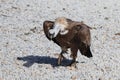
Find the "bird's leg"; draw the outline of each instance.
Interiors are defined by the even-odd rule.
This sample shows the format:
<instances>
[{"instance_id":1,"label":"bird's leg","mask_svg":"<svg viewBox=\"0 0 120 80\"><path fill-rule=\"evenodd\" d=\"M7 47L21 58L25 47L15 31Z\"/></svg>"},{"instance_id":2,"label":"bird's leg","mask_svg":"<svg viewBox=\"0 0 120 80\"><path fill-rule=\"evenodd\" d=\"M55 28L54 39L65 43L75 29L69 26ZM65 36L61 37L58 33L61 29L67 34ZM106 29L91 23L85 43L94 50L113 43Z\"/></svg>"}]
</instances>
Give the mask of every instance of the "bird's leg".
<instances>
[{"instance_id":1,"label":"bird's leg","mask_svg":"<svg viewBox=\"0 0 120 80\"><path fill-rule=\"evenodd\" d=\"M76 64L77 60L76 62L78 48L76 46L72 46L74 47L71 47L71 56L69 57L72 57L72 62L68 65L71 66L72 66L76 68Z\"/></svg>"},{"instance_id":2,"label":"bird's leg","mask_svg":"<svg viewBox=\"0 0 120 80\"><path fill-rule=\"evenodd\" d=\"M66 48L62 48L62 50L58 58L58 65L60 65L63 59L67 59L62 55L65 53L67 53L67 49Z\"/></svg>"},{"instance_id":3,"label":"bird's leg","mask_svg":"<svg viewBox=\"0 0 120 80\"><path fill-rule=\"evenodd\" d=\"M59 56L58 59L58 65L60 65L62 60L66 57L63 56L63 51L62 51Z\"/></svg>"},{"instance_id":4,"label":"bird's leg","mask_svg":"<svg viewBox=\"0 0 120 80\"><path fill-rule=\"evenodd\" d=\"M77 64L76 58L73 58L72 62L68 65L74 67L76 68L76 62Z\"/></svg>"}]
</instances>

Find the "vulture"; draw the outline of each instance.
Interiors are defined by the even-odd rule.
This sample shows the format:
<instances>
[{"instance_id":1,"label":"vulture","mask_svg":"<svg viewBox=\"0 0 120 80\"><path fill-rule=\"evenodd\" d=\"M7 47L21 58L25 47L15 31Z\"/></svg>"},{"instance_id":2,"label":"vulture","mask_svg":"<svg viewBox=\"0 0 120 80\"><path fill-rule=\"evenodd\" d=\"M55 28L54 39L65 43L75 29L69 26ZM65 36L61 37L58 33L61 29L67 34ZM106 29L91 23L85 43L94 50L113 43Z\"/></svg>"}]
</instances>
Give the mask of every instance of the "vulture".
<instances>
[{"instance_id":1,"label":"vulture","mask_svg":"<svg viewBox=\"0 0 120 80\"><path fill-rule=\"evenodd\" d=\"M79 50L81 54L89 58L93 56L90 49L91 42L91 38L90 29L92 28L82 22L74 21L70 19L63 17L59 17L54 20L56 21L51 21L47 20L43 22L43 29L46 36L49 40L51 40L59 46L60 46L61 50L61 51L60 55L59 53L58 62L57 61L58 65L60 65L62 60L66 57L63 56L64 53L67 53L67 50L70 49L71 53L70 58L71 56L72 60L70 64L68 65L72 66L76 66L76 64L77 60L76 62L77 54L78 50Z\"/></svg>"}]
</instances>

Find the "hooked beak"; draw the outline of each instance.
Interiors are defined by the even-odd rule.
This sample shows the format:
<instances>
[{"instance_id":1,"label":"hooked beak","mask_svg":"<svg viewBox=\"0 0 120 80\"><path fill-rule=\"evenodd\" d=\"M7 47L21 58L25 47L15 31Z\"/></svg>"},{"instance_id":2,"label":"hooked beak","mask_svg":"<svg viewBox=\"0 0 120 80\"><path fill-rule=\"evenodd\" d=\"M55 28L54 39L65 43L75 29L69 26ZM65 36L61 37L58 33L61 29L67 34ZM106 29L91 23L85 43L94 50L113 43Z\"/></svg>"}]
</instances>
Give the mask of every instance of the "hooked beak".
<instances>
[{"instance_id":1,"label":"hooked beak","mask_svg":"<svg viewBox=\"0 0 120 80\"><path fill-rule=\"evenodd\" d=\"M53 28L55 29L50 29L49 32L49 36L51 39L55 38L58 34L60 30L59 28Z\"/></svg>"}]
</instances>

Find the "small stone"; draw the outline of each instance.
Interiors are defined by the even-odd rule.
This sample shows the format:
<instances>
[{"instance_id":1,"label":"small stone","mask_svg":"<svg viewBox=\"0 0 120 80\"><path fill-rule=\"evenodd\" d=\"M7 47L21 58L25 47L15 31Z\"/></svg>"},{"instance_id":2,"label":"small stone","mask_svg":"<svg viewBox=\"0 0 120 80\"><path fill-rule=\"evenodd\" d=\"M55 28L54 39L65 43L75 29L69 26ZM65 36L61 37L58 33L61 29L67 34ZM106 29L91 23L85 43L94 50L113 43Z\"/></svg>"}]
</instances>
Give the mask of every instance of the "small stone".
<instances>
[{"instance_id":1,"label":"small stone","mask_svg":"<svg viewBox=\"0 0 120 80\"><path fill-rule=\"evenodd\" d=\"M62 9L65 10L65 8Z\"/></svg>"},{"instance_id":2,"label":"small stone","mask_svg":"<svg viewBox=\"0 0 120 80\"><path fill-rule=\"evenodd\" d=\"M120 37L120 33L116 33L115 35L119 35Z\"/></svg>"},{"instance_id":3,"label":"small stone","mask_svg":"<svg viewBox=\"0 0 120 80\"><path fill-rule=\"evenodd\" d=\"M77 77L76 76L72 76L71 79L73 80L77 80Z\"/></svg>"},{"instance_id":4,"label":"small stone","mask_svg":"<svg viewBox=\"0 0 120 80\"><path fill-rule=\"evenodd\" d=\"M29 30L32 31L34 33L35 33L36 27L33 28Z\"/></svg>"},{"instance_id":5,"label":"small stone","mask_svg":"<svg viewBox=\"0 0 120 80\"><path fill-rule=\"evenodd\" d=\"M114 37L111 38L114 40L116 40L116 38Z\"/></svg>"},{"instance_id":6,"label":"small stone","mask_svg":"<svg viewBox=\"0 0 120 80\"><path fill-rule=\"evenodd\" d=\"M49 6L46 8L51 8Z\"/></svg>"},{"instance_id":7,"label":"small stone","mask_svg":"<svg viewBox=\"0 0 120 80\"><path fill-rule=\"evenodd\" d=\"M104 9L107 9L107 7L104 7Z\"/></svg>"},{"instance_id":8,"label":"small stone","mask_svg":"<svg viewBox=\"0 0 120 80\"><path fill-rule=\"evenodd\" d=\"M27 6L28 7L30 7L29 3Z\"/></svg>"},{"instance_id":9,"label":"small stone","mask_svg":"<svg viewBox=\"0 0 120 80\"><path fill-rule=\"evenodd\" d=\"M13 9L17 9L17 7L12 6Z\"/></svg>"},{"instance_id":10,"label":"small stone","mask_svg":"<svg viewBox=\"0 0 120 80\"><path fill-rule=\"evenodd\" d=\"M25 35L29 35L31 33L29 32L25 33L23 34Z\"/></svg>"},{"instance_id":11,"label":"small stone","mask_svg":"<svg viewBox=\"0 0 120 80\"><path fill-rule=\"evenodd\" d=\"M106 20L109 20L109 18L107 17L103 18Z\"/></svg>"}]
</instances>

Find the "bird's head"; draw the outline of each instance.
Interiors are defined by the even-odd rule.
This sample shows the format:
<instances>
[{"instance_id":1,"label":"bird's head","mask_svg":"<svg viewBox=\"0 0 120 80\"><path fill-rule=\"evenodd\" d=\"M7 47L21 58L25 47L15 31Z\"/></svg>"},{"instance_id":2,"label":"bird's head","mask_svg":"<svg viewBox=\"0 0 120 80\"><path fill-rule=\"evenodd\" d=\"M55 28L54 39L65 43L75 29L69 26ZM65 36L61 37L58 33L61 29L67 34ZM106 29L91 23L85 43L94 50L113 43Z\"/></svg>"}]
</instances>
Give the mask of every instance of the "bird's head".
<instances>
[{"instance_id":1,"label":"bird's head","mask_svg":"<svg viewBox=\"0 0 120 80\"><path fill-rule=\"evenodd\" d=\"M62 17L60 17L56 19L53 26L49 29L50 38L54 38L60 33L62 35L64 35L68 33L67 26L68 28L68 22L67 24L66 18Z\"/></svg>"}]
</instances>

